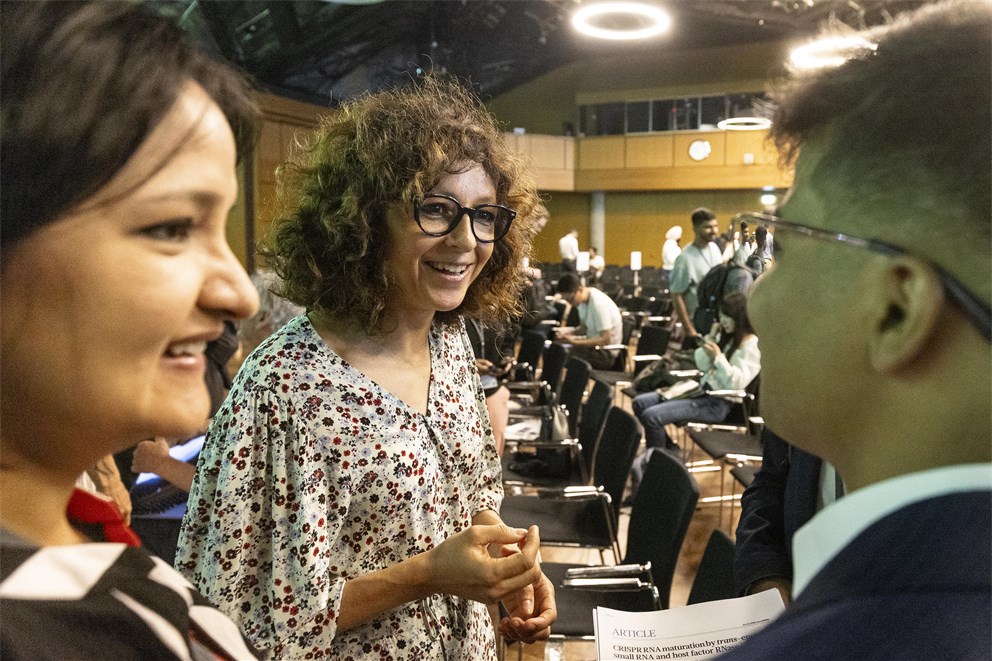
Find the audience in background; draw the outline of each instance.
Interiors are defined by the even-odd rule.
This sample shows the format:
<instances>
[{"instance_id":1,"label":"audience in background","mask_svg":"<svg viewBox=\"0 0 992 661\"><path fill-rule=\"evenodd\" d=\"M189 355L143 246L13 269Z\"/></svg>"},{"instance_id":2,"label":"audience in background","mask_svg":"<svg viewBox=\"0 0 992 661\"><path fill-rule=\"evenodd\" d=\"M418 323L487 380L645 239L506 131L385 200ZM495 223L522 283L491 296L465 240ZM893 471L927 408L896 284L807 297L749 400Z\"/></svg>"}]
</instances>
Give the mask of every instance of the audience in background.
<instances>
[{"instance_id":1,"label":"audience in background","mask_svg":"<svg viewBox=\"0 0 992 661\"><path fill-rule=\"evenodd\" d=\"M592 245L589 249L590 264L589 265L589 273L587 279L587 284L594 286L600 284L605 268L605 260L603 256L599 254L597 249Z\"/></svg>"},{"instance_id":2,"label":"audience in background","mask_svg":"<svg viewBox=\"0 0 992 661\"><path fill-rule=\"evenodd\" d=\"M680 245L683 234L682 226L672 226L666 233L666 239L662 248L662 263L661 267L663 276L667 282L670 278L676 260L682 251Z\"/></svg>"},{"instance_id":3,"label":"audience in background","mask_svg":"<svg viewBox=\"0 0 992 661\"><path fill-rule=\"evenodd\" d=\"M644 427L647 451L638 458L633 474L632 494L635 498L640 478L649 460L652 449L673 451L676 447L665 429L666 425L690 420L706 423L719 423L726 418L733 404L728 399L707 394L709 390L744 390L760 372L761 352L758 347L758 338L748 318L745 297L742 293L729 294L721 303L718 320L702 339L694 354L696 366L703 374L699 381L699 389L675 399L666 399L661 391L643 393L634 398L632 405L633 411Z\"/></svg>"},{"instance_id":4,"label":"audience in background","mask_svg":"<svg viewBox=\"0 0 992 661\"><path fill-rule=\"evenodd\" d=\"M669 280L669 286L677 318L681 323L685 337L689 338L699 335L699 331L694 327L692 319L698 304L697 289L704 276L715 266L723 261L720 249L715 242L718 234L718 223L715 215L709 209L699 208L692 212L691 217L695 237L693 242L682 251L676 259Z\"/></svg>"},{"instance_id":5,"label":"audience in background","mask_svg":"<svg viewBox=\"0 0 992 661\"><path fill-rule=\"evenodd\" d=\"M558 334L558 339L571 345L569 354L586 360L595 369L611 369L615 364L620 351L617 347L621 344L623 330L621 313L615 302L607 295L596 288L583 285L577 275L569 273L561 277L556 286L557 293L577 310L579 325L573 329L564 330Z\"/></svg>"},{"instance_id":6,"label":"audience in background","mask_svg":"<svg viewBox=\"0 0 992 661\"><path fill-rule=\"evenodd\" d=\"M579 252L578 235L578 230L573 228L559 240L559 250L561 261L562 271L566 273L577 273L576 264Z\"/></svg>"}]
</instances>

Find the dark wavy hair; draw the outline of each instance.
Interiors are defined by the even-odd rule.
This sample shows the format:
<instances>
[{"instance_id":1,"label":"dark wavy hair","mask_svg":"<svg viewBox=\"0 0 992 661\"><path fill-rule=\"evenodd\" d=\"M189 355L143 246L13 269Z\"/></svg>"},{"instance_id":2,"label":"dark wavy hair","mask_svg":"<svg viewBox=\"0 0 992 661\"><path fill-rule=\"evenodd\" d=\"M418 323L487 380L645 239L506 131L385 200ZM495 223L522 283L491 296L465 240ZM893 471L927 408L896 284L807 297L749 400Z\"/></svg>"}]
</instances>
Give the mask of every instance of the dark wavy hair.
<instances>
[{"instance_id":1,"label":"dark wavy hair","mask_svg":"<svg viewBox=\"0 0 992 661\"><path fill-rule=\"evenodd\" d=\"M504 326L521 313L519 294L524 284L521 258L528 256L536 213L542 209L533 180L521 157L508 147L496 122L475 95L459 82L429 75L407 86L358 97L333 110L290 162L280 167L281 198L287 210L273 225L268 245L260 251L283 281L281 295L306 308L374 334L387 332L387 303L391 285L384 263L390 249L386 222L387 210L395 206L412 215L412 203L446 175L480 164L494 182L498 202L518 212L508 234L494 244L492 256L458 308L435 315L441 322L452 323L462 314L495 326Z\"/></svg>"},{"instance_id":2,"label":"dark wavy hair","mask_svg":"<svg viewBox=\"0 0 992 661\"><path fill-rule=\"evenodd\" d=\"M92 196L115 176L173 106L185 83L197 82L223 111L242 151L254 138L257 112L246 78L197 50L180 28L141 5L131 2L0 2L0 108L0 171L2 194L0 245L3 251Z\"/></svg>"}]
</instances>

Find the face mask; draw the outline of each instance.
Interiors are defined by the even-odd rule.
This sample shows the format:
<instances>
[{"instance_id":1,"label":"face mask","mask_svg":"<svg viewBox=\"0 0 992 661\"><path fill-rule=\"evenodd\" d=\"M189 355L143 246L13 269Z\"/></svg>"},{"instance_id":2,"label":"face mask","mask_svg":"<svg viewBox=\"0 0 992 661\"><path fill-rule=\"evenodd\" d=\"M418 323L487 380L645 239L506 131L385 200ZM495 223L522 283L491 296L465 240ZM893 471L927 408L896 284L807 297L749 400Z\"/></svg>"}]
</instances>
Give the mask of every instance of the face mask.
<instances>
[{"instance_id":1,"label":"face mask","mask_svg":"<svg viewBox=\"0 0 992 661\"><path fill-rule=\"evenodd\" d=\"M734 320L730 317L720 313L719 316L719 323L723 331L727 333L733 333L735 326Z\"/></svg>"}]
</instances>

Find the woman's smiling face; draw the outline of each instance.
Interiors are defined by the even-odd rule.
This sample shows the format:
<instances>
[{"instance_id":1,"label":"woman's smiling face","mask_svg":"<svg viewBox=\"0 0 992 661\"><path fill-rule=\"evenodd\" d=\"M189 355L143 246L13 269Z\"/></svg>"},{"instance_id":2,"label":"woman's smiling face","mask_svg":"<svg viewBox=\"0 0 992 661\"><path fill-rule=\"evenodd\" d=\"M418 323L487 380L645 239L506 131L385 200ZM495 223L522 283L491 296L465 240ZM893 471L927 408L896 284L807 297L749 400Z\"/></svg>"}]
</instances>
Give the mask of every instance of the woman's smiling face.
<instances>
[{"instance_id":1,"label":"woman's smiling face","mask_svg":"<svg viewBox=\"0 0 992 661\"><path fill-rule=\"evenodd\" d=\"M390 306L392 314L412 314L432 317L436 312L454 310L462 303L470 285L482 271L493 253L493 243L479 243L474 237L467 214L463 215L455 229L450 233L440 237L431 237L421 231L414 219L412 209L393 207L388 214L390 245L385 264L392 286ZM461 172L446 175L425 194L445 195L456 199L462 206L473 207L497 203L495 185L480 164L472 164L469 168Z\"/></svg>"},{"instance_id":2,"label":"woman's smiling face","mask_svg":"<svg viewBox=\"0 0 992 661\"><path fill-rule=\"evenodd\" d=\"M226 242L225 221L237 194L234 136L222 112L198 85L187 84L172 108L116 176L90 199L22 240L6 253L2 270L2 369L3 438L25 454L66 452L60 443L72 443L81 428L108 444L108 452L153 435L182 435L201 429L209 412L209 397L204 383L205 343L221 335L223 318L247 318L257 310L257 293ZM31 448L27 439L41 432L51 437Z\"/></svg>"}]
</instances>

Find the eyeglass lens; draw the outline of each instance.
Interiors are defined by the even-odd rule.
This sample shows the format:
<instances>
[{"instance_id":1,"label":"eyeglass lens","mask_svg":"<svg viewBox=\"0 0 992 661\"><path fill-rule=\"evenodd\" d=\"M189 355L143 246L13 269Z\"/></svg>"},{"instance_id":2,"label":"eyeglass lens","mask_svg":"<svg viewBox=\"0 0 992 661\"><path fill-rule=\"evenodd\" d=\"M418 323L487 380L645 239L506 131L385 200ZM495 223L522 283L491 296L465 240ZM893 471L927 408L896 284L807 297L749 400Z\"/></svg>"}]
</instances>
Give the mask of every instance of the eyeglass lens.
<instances>
[{"instance_id":1,"label":"eyeglass lens","mask_svg":"<svg viewBox=\"0 0 992 661\"><path fill-rule=\"evenodd\" d=\"M417 207L419 225L424 232L431 235L439 236L451 232L460 220L462 215L467 213L471 217L473 234L479 241L493 241L502 237L506 232L513 217L513 211L497 205L481 205L474 209L463 207L454 200L445 197L431 196L421 201Z\"/></svg>"}]
</instances>

